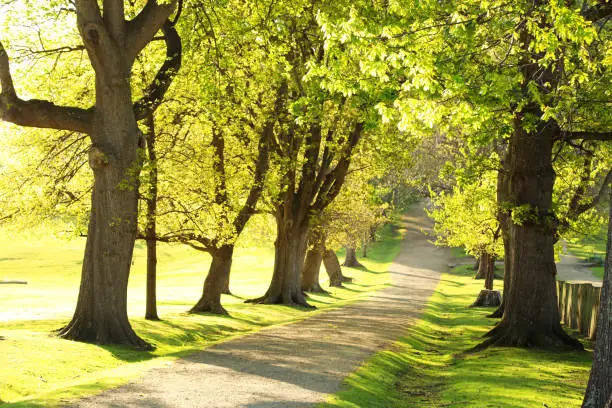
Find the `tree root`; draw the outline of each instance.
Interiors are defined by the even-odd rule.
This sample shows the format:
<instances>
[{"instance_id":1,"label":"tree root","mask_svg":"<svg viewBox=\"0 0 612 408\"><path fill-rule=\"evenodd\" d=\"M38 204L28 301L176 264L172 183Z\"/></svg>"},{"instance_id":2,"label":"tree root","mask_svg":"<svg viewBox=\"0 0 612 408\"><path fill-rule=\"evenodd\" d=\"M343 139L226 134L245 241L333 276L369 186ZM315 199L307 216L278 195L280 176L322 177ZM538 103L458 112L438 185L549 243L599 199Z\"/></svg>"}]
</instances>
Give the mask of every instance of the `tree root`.
<instances>
[{"instance_id":1,"label":"tree root","mask_svg":"<svg viewBox=\"0 0 612 408\"><path fill-rule=\"evenodd\" d=\"M193 314L202 313L208 313L220 315L230 315L227 311L220 303L202 299L200 299L197 304L190 309L189 313Z\"/></svg>"},{"instance_id":2,"label":"tree root","mask_svg":"<svg viewBox=\"0 0 612 408\"><path fill-rule=\"evenodd\" d=\"M104 327L88 324L77 318L73 318L69 324L55 331L59 338L74 341L104 345L121 345L144 351L153 351L155 347L138 336L127 322L123 324L116 322L109 324Z\"/></svg>"},{"instance_id":3,"label":"tree root","mask_svg":"<svg viewBox=\"0 0 612 408\"><path fill-rule=\"evenodd\" d=\"M316 309L316 307L309 304L306 300L304 294L300 293L299 295L284 296L280 294L273 296L267 293L263 296L258 298L245 300L245 303L258 304L271 304L292 306L296 306L301 307L307 309Z\"/></svg>"},{"instance_id":4,"label":"tree root","mask_svg":"<svg viewBox=\"0 0 612 408\"><path fill-rule=\"evenodd\" d=\"M329 294L329 292L325 290L317 283L316 283L306 287L302 287L302 290L306 291L304 292L318 293L325 294Z\"/></svg>"},{"instance_id":5,"label":"tree root","mask_svg":"<svg viewBox=\"0 0 612 408\"><path fill-rule=\"evenodd\" d=\"M499 324L483 336L488 339L468 350L467 353L482 351L490 347L509 347L530 348L553 349L578 350L585 350L580 342L567 334L560 326L549 331L541 332L515 329L507 327L508 325Z\"/></svg>"},{"instance_id":6,"label":"tree root","mask_svg":"<svg viewBox=\"0 0 612 408\"><path fill-rule=\"evenodd\" d=\"M503 299L502 298L502 302L500 306L492 313L486 316L486 317L491 318L499 318L503 317L505 306Z\"/></svg>"}]
</instances>

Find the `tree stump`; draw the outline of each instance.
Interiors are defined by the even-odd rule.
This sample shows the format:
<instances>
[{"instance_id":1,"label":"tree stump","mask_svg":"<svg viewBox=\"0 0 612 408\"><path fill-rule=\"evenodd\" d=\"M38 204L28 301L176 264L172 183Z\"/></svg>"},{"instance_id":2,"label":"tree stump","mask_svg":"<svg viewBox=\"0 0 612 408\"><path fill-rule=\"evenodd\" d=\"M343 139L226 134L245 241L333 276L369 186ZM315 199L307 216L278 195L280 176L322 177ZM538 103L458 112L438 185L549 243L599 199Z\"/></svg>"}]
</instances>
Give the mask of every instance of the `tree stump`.
<instances>
[{"instance_id":1,"label":"tree stump","mask_svg":"<svg viewBox=\"0 0 612 408\"><path fill-rule=\"evenodd\" d=\"M501 305L501 295L500 291L494 290L483 289L479 294L476 300L470 307L496 307Z\"/></svg>"}]
</instances>

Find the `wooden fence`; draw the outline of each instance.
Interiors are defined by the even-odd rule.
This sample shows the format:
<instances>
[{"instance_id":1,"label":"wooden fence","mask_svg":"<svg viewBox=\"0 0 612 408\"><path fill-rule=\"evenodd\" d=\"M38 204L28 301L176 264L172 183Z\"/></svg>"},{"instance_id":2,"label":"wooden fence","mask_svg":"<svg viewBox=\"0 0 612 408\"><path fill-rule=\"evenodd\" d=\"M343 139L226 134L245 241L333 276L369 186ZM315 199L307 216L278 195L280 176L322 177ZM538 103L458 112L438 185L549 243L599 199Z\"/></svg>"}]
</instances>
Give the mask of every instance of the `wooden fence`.
<instances>
[{"instance_id":1,"label":"wooden fence","mask_svg":"<svg viewBox=\"0 0 612 408\"><path fill-rule=\"evenodd\" d=\"M591 339L595 339L598 312L600 304L601 284L594 285L590 282L578 282L564 281L558 280L557 285L558 303L562 323L571 328L576 329L585 336Z\"/></svg>"}]
</instances>

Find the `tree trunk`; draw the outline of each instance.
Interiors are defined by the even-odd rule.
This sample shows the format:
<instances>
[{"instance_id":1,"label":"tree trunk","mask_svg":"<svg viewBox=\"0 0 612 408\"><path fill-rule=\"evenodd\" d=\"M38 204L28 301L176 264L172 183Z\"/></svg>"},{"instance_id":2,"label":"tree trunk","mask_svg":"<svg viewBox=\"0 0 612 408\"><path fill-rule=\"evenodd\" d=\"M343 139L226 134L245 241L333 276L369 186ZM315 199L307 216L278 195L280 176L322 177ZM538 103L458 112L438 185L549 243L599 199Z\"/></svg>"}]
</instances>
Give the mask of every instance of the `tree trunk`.
<instances>
[{"instance_id":1,"label":"tree trunk","mask_svg":"<svg viewBox=\"0 0 612 408\"><path fill-rule=\"evenodd\" d=\"M478 263L478 267L476 275L475 275L474 279L485 279L487 272L488 265L487 260L488 254L484 251L479 257Z\"/></svg>"},{"instance_id":2,"label":"tree trunk","mask_svg":"<svg viewBox=\"0 0 612 408\"><path fill-rule=\"evenodd\" d=\"M302 272L302 290L309 292L327 293L320 285L320 280L319 276L325 249L325 236L319 228L315 228L310 231L308 242L311 246L307 253Z\"/></svg>"},{"instance_id":3,"label":"tree trunk","mask_svg":"<svg viewBox=\"0 0 612 408\"><path fill-rule=\"evenodd\" d=\"M145 125L147 129L146 137L149 168L149 175L146 198L146 204L147 208L145 233L147 249L146 301L145 319L150 320L159 320L156 297L157 247L156 221L158 192L158 174L156 152L155 147L156 137L154 123L153 113L149 113L145 119Z\"/></svg>"},{"instance_id":4,"label":"tree trunk","mask_svg":"<svg viewBox=\"0 0 612 408\"><path fill-rule=\"evenodd\" d=\"M376 225L372 225L369 229L369 238L370 242L376 242L376 237L377 227Z\"/></svg>"},{"instance_id":5,"label":"tree trunk","mask_svg":"<svg viewBox=\"0 0 612 408\"><path fill-rule=\"evenodd\" d=\"M495 258L491 255L487 253L485 255L485 264L486 262L485 271L485 289L489 290L493 290L494 278L494 276Z\"/></svg>"},{"instance_id":6,"label":"tree trunk","mask_svg":"<svg viewBox=\"0 0 612 408\"><path fill-rule=\"evenodd\" d=\"M503 290L503 295L501 303L497 310L486 317L492 318L502 318L504 311L506 298L510 291L511 261L514 258L511 256L510 235L509 231L511 218L507 210L504 209L509 199L509 172L507 151L502 162L502 168L498 171L497 186L497 204L499 209L497 215L498 220L501 230L504 249L504 267Z\"/></svg>"},{"instance_id":7,"label":"tree trunk","mask_svg":"<svg viewBox=\"0 0 612 408\"><path fill-rule=\"evenodd\" d=\"M137 158L137 149L140 137L133 111L129 81L125 81L125 73L120 70L120 80L111 75L108 83L97 77L96 86L96 107L92 138L95 142L89 152L89 162L94 174L94 183L91 201L92 205L82 271L80 290L75 313L71 321L59 331L60 336L66 339L104 344L121 344L150 349L149 345L135 334L130 325L127 314L127 286L137 229L137 196L140 165Z\"/></svg>"},{"instance_id":8,"label":"tree trunk","mask_svg":"<svg viewBox=\"0 0 612 408\"><path fill-rule=\"evenodd\" d=\"M540 121L538 128L529 132L524 129L523 115L537 113L537 105L533 104L526 107L524 112L515 113L514 130L509 149L510 186L509 197L514 208L523 212L518 215L520 220L510 222L509 234L510 252L506 257L510 263L510 290L505 295L505 306L503 318L495 328L488 333L489 339L476 348L480 349L490 346L549 347L569 347L581 349L581 343L567 335L561 327L556 295L556 267L554 261L554 239L552 204L552 193L555 174L552 165L552 153L553 133Z\"/></svg>"},{"instance_id":9,"label":"tree trunk","mask_svg":"<svg viewBox=\"0 0 612 408\"><path fill-rule=\"evenodd\" d=\"M492 307L501 305L501 295L498 290L493 290L493 280L495 277L495 258L487 252L485 252L480 256L479 269L484 270L485 287L478 295L475 302L469 307Z\"/></svg>"},{"instance_id":10,"label":"tree trunk","mask_svg":"<svg viewBox=\"0 0 612 408\"><path fill-rule=\"evenodd\" d=\"M330 286L337 287L343 287L342 283L351 282L352 278L347 277L343 275L339 261L335 251L331 250L325 250L323 259L325 268L327 273L329 277L329 282Z\"/></svg>"},{"instance_id":11,"label":"tree trunk","mask_svg":"<svg viewBox=\"0 0 612 408\"><path fill-rule=\"evenodd\" d=\"M501 296L499 291L493 291L494 271L494 262L495 258L491 254L484 252L480 258L480 267L484 269L485 287L479 294L475 302L470 307L493 307L500 306L501 302Z\"/></svg>"},{"instance_id":12,"label":"tree trunk","mask_svg":"<svg viewBox=\"0 0 612 408\"><path fill-rule=\"evenodd\" d=\"M156 289L156 285L157 249L157 243L156 239L151 239L147 238L146 242L147 248L147 264L146 287L146 304L145 319L150 320L160 320L157 312Z\"/></svg>"},{"instance_id":13,"label":"tree trunk","mask_svg":"<svg viewBox=\"0 0 612 408\"><path fill-rule=\"evenodd\" d=\"M610 201L606 258L604 269L604 277L600 297L600 307L597 321L596 342L593 357L593 363L582 407L585 408L602 408L612 405L612 188L610 188Z\"/></svg>"},{"instance_id":14,"label":"tree trunk","mask_svg":"<svg viewBox=\"0 0 612 408\"><path fill-rule=\"evenodd\" d=\"M212 259L211 265L203 287L203 293L201 297L194 307L190 311L190 313L208 312L216 314L228 314L221 304L221 296L228 282L231 268L234 246L232 245L226 245L211 251Z\"/></svg>"},{"instance_id":15,"label":"tree trunk","mask_svg":"<svg viewBox=\"0 0 612 408\"><path fill-rule=\"evenodd\" d=\"M277 237L275 243L275 259L272 279L268 289L263 297L247 301L253 303L295 305L310 308L315 308L308 304L301 286L301 274L307 249L308 221L306 217L300 222L294 219L283 211L278 211L276 216L277 228Z\"/></svg>"},{"instance_id":16,"label":"tree trunk","mask_svg":"<svg viewBox=\"0 0 612 408\"><path fill-rule=\"evenodd\" d=\"M327 293L320 285L319 275L321 266L322 265L323 255L320 248L315 247L307 251L307 253L302 273L302 290L308 292Z\"/></svg>"},{"instance_id":17,"label":"tree trunk","mask_svg":"<svg viewBox=\"0 0 612 408\"><path fill-rule=\"evenodd\" d=\"M230 290L230 274L228 273L224 280L223 285L222 294L230 295L232 294Z\"/></svg>"},{"instance_id":18,"label":"tree trunk","mask_svg":"<svg viewBox=\"0 0 612 408\"><path fill-rule=\"evenodd\" d=\"M343 266L352 267L363 267L363 265L357 260L355 248L350 247L346 247L346 257L344 263L342 264Z\"/></svg>"}]
</instances>

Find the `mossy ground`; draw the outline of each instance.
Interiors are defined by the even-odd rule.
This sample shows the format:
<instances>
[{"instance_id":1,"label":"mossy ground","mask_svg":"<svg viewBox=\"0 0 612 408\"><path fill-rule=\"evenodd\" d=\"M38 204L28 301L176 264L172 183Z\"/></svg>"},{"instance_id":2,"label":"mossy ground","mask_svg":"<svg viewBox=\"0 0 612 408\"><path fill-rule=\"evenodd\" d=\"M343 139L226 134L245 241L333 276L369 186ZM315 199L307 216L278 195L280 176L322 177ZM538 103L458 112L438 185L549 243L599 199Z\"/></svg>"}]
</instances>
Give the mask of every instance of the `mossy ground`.
<instances>
[{"instance_id":1,"label":"mossy ground","mask_svg":"<svg viewBox=\"0 0 612 408\"><path fill-rule=\"evenodd\" d=\"M223 296L222 301L231 316L185 313L199 298L210 260L207 255L181 246L160 245L158 287L159 313L162 321L144 321L145 267L144 245L137 243L129 289L129 312L132 324L138 334L157 347L154 352L143 352L121 347L93 345L62 340L52 335L52 331L60 327L70 319L77 298L83 242L46 239L25 245L7 240L1 243L7 257L0 257L0 279L20 279L28 281L28 285L0 285L0 336L6 338L0 342L0 401L14 407L53 406L71 398L95 393L133 378L147 368L158 366L216 343L275 324L282 324L305 318L318 312L284 306L243 304L245 299L263 294L267 288L273 265L273 247L237 249L232 270L231 288L235 296ZM383 232L383 238L368 249L368 257L360 260L364 265L363 269L345 268L345 274L355 279L343 289L331 288L329 295L310 295L309 302L321 310L342 305L368 296L389 283L388 266L399 251L402 231L388 225ZM323 273L323 288L327 287Z\"/></svg>"},{"instance_id":2,"label":"mossy ground","mask_svg":"<svg viewBox=\"0 0 612 408\"><path fill-rule=\"evenodd\" d=\"M482 281L473 280L474 271L468 265L464 265L444 274L421 319L413 326L389 349L378 353L355 373L347 378L344 389L319 407L458 407L535 407L564 408L580 406L591 366L592 352L560 352L529 349L495 348L468 355L464 352L479 343L495 321L485 317L492 309L468 308L482 287ZM495 281L496 286L501 286L501 281ZM592 346L585 342L587 349Z\"/></svg>"}]
</instances>

